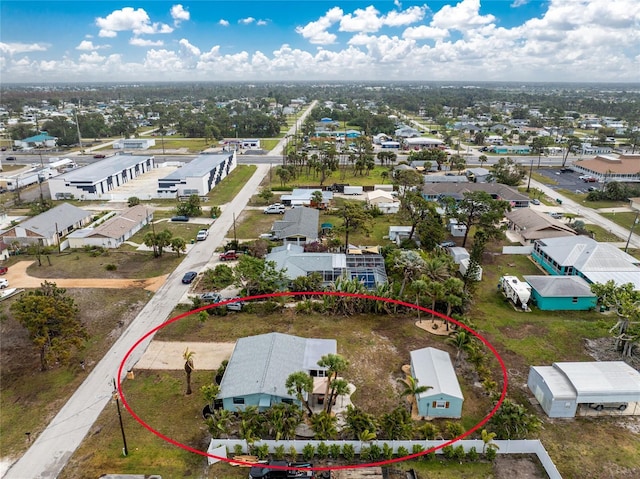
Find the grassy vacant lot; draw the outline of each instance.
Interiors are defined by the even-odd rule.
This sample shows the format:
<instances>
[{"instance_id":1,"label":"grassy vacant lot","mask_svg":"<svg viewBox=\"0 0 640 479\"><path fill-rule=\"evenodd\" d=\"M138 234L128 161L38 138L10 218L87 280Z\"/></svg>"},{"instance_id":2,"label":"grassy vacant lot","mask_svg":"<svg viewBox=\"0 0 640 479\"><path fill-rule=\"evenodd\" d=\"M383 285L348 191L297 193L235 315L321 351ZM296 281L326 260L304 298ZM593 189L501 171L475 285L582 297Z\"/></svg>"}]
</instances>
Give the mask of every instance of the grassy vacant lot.
<instances>
[{"instance_id":1,"label":"grassy vacant lot","mask_svg":"<svg viewBox=\"0 0 640 479\"><path fill-rule=\"evenodd\" d=\"M600 215L629 230L634 226L634 222L637 216L637 212L627 212L607 213L599 212Z\"/></svg>"},{"instance_id":2,"label":"grassy vacant lot","mask_svg":"<svg viewBox=\"0 0 640 479\"><path fill-rule=\"evenodd\" d=\"M100 359L147 302L151 293L137 288L123 290L107 289L74 289L66 290L75 300L80 310L80 317L91 336L84 349L74 354L69 365L57 367L45 372L40 372L38 355L28 338L26 330L14 320L9 308L15 297L0 303L0 312L2 332L0 336L0 376L2 387L0 391L0 429L2 433L0 443L0 456L6 457L18 454L27 448L24 433L29 431L34 439L84 379L87 371L82 371L79 364L84 359L88 371ZM28 268L28 274L41 278L147 278L169 273L174 270L182 259L170 254L160 259L153 259L150 253L136 253L110 252L104 255L94 256L81 250L70 254L50 255L51 265L45 259L41 268L36 263ZM11 258L20 261L36 259L27 255ZM116 271L106 271L106 264L117 265Z\"/></svg>"},{"instance_id":3,"label":"grassy vacant lot","mask_svg":"<svg viewBox=\"0 0 640 479\"><path fill-rule=\"evenodd\" d=\"M355 175L352 167L342 167L337 171L331 172L331 174L325 178L324 185L330 185L334 183L344 183L355 186L371 186L378 184L390 183L389 177L385 178L381 175L383 171L390 175L389 168L377 165L369 174L365 171L363 175ZM295 187L310 185L320 185L321 175L316 172L307 173L307 168L303 168L296 178L287 182L284 186ZM279 178L274 171L270 186L273 189L283 186Z\"/></svg>"},{"instance_id":4,"label":"grassy vacant lot","mask_svg":"<svg viewBox=\"0 0 640 479\"><path fill-rule=\"evenodd\" d=\"M209 204L214 205L221 205L227 203L233 199L256 171L256 166L252 165L239 165L226 177L207 195L209 199Z\"/></svg>"}]
</instances>

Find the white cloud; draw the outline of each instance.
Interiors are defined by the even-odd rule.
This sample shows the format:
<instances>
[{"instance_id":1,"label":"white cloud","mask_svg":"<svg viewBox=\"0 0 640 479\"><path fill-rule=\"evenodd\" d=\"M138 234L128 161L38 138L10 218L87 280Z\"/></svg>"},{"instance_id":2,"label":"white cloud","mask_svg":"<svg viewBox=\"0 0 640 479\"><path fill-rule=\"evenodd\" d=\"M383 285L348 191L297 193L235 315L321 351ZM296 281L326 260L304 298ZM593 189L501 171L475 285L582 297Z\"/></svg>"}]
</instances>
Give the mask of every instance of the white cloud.
<instances>
[{"instance_id":1,"label":"white cloud","mask_svg":"<svg viewBox=\"0 0 640 479\"><path fill-rule=\"evenodd\" d=\"M238 23L246 25L248 25L254 22L255 22L255 18L251 17L247 17L239 20L238 19Z\"/></svg>"},{"instance_id":2,"label":"white cloud","mask_svg":"<svg viewBox=\"0 0 640 479\"><path fill-rule=\"evenodd\" d=\"M425 25L421 25L416 27L409 27L405 29L402 35L404 39L421 40L429 40L427 39L441 40L449 36L449 31L445 29L430 27Z\"/></svg>"},{"instance_id":3,"label":"white cloud","mask_svg":"<svg viewBox=\"0 0 640 479\"><path fill-rule=\"evenodd\" d=\"M332 8L315 21L296 28L296 32L316 47L295 48L286 43L271 51L232 51L230 45L213 45L203 38L184 35L167 46L141 38L143 28L154 28L149 19L139 14L128 22L111 20L106 32L130 31L133 36L130 44L148 47L144 61L126 61L129 50L103 57L93 42L85 37L71 52L55 57L60 49L45 44L0 43L0 64L5 82L29 81L43 75L50 81L83 81L110 78L119 81L204 81L213 79L236 81L259 79L270 80L356 80L365 77L372 80L432 80L613 81L637 82L640 69L640 3L636 0L548 0L545 13L514 26L502 27L499 20L489 15L481 15L478 0L463 0L452 6L445 5L425 20L426 7L412 7L402 11L399 2L391 12L378 12L371 8L352 12L348 16L338 7ZM344 45L336 45L343 18L345 27L362 30L340 33ZM254 17L248 24L259 24Z\"/></svg>"},{"instance_id":4,"label":"white cloud","mask_svg":"<svg viewBox=\"0 0 640 479\"><path fill-rule=\"evenodd\" d=\"M256 23L256 25L260 26L264 26L268 24L268 22L264 20L258 20Z\"/></svg>"},{"instance_id":5,"label":"white cloud","mask_svg":"<svg viewBox=\"0 0 640 479\"><path fill-rule=\"evenodd\" d=\"M47 51L49 47L49 44L33 43L29 44L23 43L8 43L0 42L0 51L9 55L17 55L15 54L34 52Z\"/></svg>"},{"instance_id":6,"label":"white cloud","mask_svg":"<svg viewBox=\"0 0 640 479\"><path fill-rule=\"evenodd\" d=\"M184 9L184 8L181 4L177 4L172 6L170 12L172 17L174 21L174 25L177 26L183 21L188 21L190 18L190 12Z\"/></svg>"},{"instance_id":7,"label":"white cloud","mask_svg":"<svg viewBox=\"0 0 640 479\"><path fill-rule=\"evenodd\" d=\"M131 7L126 7L120 10L115 10L104 18L98 17L95 24L100 28L99 37L115 37L119 31L131 31L136 35L147 34L170 33L174 30L172 27L166 24L160 23L151 23L150 19L145 10L140 8L135 10Z\"/></svg>"},{"instance_id":8,"label":"white cloud","mask_svg":"<svg viewBox=\"0 0 640 479\"><path fill-rule=\"evenodd\" d=\"M86 40L82 40L79 45L75 47L76 50L87 51L91 51L103 49L110 48L110 45L94 45L92 41Z\"/></svg>"},{"instance_id":9,"label":"white cloud","mask_svg":"<svg viewBox=\"0 0 640 479\"><path fill-rule=\"evenodd\" d=\"M133 46L148 47L154 47L163 46L164 42L161 40L154 41L137 37L133 37L129 40L129 44Z\"/></svg>"},{"instance_id":10,"label":"white cloud","mask_svg":"<svg viewBox=\"0 0 640 479\"><path fill-rule=\"evenodd\" d=\"M89 54L84 54L80 55L79 60L83 63L98 64L104 62L104 61L106 57L100 55L96 52L94 51Z\"/></svg>"},{"instance_id":11,"label":"white cloud","mask_svg":"<svg viewBox=\"0 0 640 479\"><path fill-rule=\"evenodd\" d=\"M480 4L480 0L463 0L454 6L446 5L441 8L438 12L434 14L431 26L439 28L454 29L463 31L471 27L485 25L495 21L494 15L485 15L483 16L479 14Z\"/></svg>"},{"instance_id":12,"label":"white cloud","mask_svg":"<svg viewBox=\"0 0 640 479\"><path fill-rule=\"evenodd\" d=\"M220 19L218 23L220 25L226 27L230 25L230 22L224 19Z\"/></svg>"},{"instance_id":13,"label":"white cloud","mask_svg":"<svg viewBox=\"0 0 640 479\"><path fill-rule=\"evenodd\" d=\"M318 44L325 45L334 43L337 38L335 34L327 32L327 29L341 20L343 16L343 10L338 7L333 7L322 17L315 21L309 23L303 27L296 27L296 32L313 44Z\"/></svg>"},{"instance_id":14,"label":"white cloud","mask_svg":"<svg viewBox=\"0 0 640 479\"><path fill-rule=\"evenodd\" d=\"M528 2L529 4L529 0L514 0L512 4L510 5L512 8L516 8L527 4Z\"/></svg>"}]
</instances>

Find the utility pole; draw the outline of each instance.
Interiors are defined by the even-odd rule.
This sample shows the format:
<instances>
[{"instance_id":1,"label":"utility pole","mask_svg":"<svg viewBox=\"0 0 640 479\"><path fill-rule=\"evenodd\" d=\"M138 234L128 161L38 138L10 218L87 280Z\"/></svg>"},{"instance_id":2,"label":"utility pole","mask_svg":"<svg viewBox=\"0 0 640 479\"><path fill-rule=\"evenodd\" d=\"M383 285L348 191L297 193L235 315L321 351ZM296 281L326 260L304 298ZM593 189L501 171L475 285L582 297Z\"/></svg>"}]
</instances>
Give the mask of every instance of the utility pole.
<instances>
[{"instance_id":1,"label":"utility pole","mask_svg":"<svg viewBox=\"0 0 640 479\"><path fill-rule=\"evenodd\" d=\"M125 433L123 425L122 416L120 407L118 391L117 392L116 381L114 377L113 382L114 389L113 396L116 402L117 410L119 422L123 440L123 455L126 456L128 455L128 450L127 446Z\"/></svg>"},{"instance_id":2,"label":"utility pole","mask_svg":"<svg viewBox=\"0 0 640 479\"><path fill-rule=\"evenodd\" d=\"M635 217L634 221L630 229L629 235L625 246L624 252L626 253L628 250L629 244L634 230L639 220L640 212L640 210L638 210Z\"/></svg>"},{"instance_id":3,"label":"utility pole","mask_svg":"<svg viewBox=\"0 0 640 479\"><path fill-rule=\"evenodd\" d=\"M533 168L533 160L532 158L530 165L530 169L528 181L527 188L527 190L525 191L529 192L530 190L531 179Z\"/></svg>"}]
</instances>

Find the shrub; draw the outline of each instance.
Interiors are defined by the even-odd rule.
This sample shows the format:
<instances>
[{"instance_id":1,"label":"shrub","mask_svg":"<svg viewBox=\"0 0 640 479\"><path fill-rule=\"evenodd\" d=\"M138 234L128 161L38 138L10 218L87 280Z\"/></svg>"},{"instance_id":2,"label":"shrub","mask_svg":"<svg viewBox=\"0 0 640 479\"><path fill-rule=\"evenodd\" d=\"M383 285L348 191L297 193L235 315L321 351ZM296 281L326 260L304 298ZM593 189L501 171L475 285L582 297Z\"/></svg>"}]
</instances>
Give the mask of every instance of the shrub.
<instances>
[{"instance_id":1,"label":"shrub","mask_svg":"<svg viewBox=\"0 0 640 479\"><path fill-rule=\"evenodd\" d=\"M486 450L485 455L486 459L491 462L492 462L495 460L497 453L496 449L492 447L488 447Z\"/></svg>"},{"instance_id":2,"label":"shrub","mask_svg":"<svg viewBox=\"0 0 640 479\"><path fill-rule=\"evenodd\" d=\"M381 458L382 452L381 447L377 444L372 444L369 448L369 458L367 458L371 461L377 461Z\"/></svg>"},{"instance_id":3,"label":"shrub","mask_svg":"<svg viewBox=\"0 0 640 479\"><path fill-rule=\"evenodd\" d=\"M414 444L412 447L412 454L418 454L423 452L424 451L424 447L422 445L418 444Z\"/></svg>"},{"instance_id":4,"label":"shrub","mask_svg":"<svg viewBox=\"0 0 640 479\"><path fill-rule=\"evenodd\" d=\"M337 459L340 457L341 451L341 446L338 444L334 443L329 446L329 456L333 459Z\"/></svg>"},{"instance_id":5,"label":"shrub","mask_svg":"<svg viewBox=\"0 0 640 479\"><path fill-rule=\"evenodd\" d=\"M405 457L409 455L409 453L408 449L403 446L399 446L397 450L396 456L399 457Z\"/></svg>"},{"instance_id":6,"label":"shrub","mask_svg":"<svg viewBox=\"0 0 640 479\"><path fill-rule=\"evenodd\" d=\"M344 444L342 448L342 454L344 457L346 461L351 462L354 460L355 456L355 452L354 448L352 444Z\"/></svg>"},{"instance_id":7,"label":"shrub","mask_svg":"<svg viewBox=\"0 0 640 479\"><path fill-rule=\"evenodd\" d=\"M236 444L234 447L234 455L238 456L243 454L243 448L241 444Z\"/></svg>"},{"instance_id":8,"label":"shrub","mask_svg":"<svg viewBox=\"0 0 640 479\"><path fill-rule=\"evenodd\" d=\"M308 443L304 446L302 453L303 458L305 461L309 461L314 458L315 452L315 448L312 444Z\"/></svg>"},{"instance_id":9,"label":"shrub","mask_svg":"<svg viewBox=\"0 0 640 479\"><path fill-rule=\"evenodd\" d=\"M105 265L105 270L110 271L116 271L117 269L117 265L113 264L109 264Z\"/></svg>"},{"instance_id":10,"label":"shrub","mask_svg":"<svg viewBox=\"0 0 640 479\"><path fill-rule=\"evenodd\" d=\"M279 445L274 448L274 453L273 455L275 460L283 460L285 456L285 446L283 445Z\"/></svg>"},{"instance_id":11,"label":"shrub","mask_svg":"<svg viewBox=\"0 0 640 479\"><path fill-rule=\"evenodd\" d=\"M443 447L442 450L443 455L446 459L451 460L455 457L455 454L454 449L452 445L450 445Z\"/></svg>"},{"instance_id":12,"label":"shrub","mask_svg":"<svg viewBox=\"0 0 640 479\"><path fill-rule=\"evenodd\" d=\"M140 204L140 199L137 197L133 196L128 198L128 206L131 207L135 206Z\"/></svg>"},{"instance_id":13,"label":"shrub","mask_svg":"<svg viewBox=\"0 0 640 479\"><path fill-rule=\"evenodd\" d=\"M446 430L451 439L455 438L463 434L464 433L464 429L462 425L460 423L451 421L447 421L446 426Z\"/></svg>"},{"instance_id":14,"label":"shrub","mask_svg":"<svg viewBox=\"0 0 640 479\"><path fill-rule=\"evenodd\" d=\"M254 447L254 452L257 457L261 460L265 460L268 459L269 455L269 445L267 444L262 444L262 445Z\"/></svg>"},{"instance_id":15,"label":"shrub","mask_svg":"<svg viewBox=\"0 0 640 479\"><path fill-rule=\"evenodd\" d=\"M382 455L385 460L388 460L393 458L393 448L386 443L384 443L383 446L382 451Z\"/></svg>"},{"instance_id":16,"label":"shrub","mask_svg":"<svg viewBox=\"0 0 640 479\"><path fill-rule=\"evenodd\" d=\"M467 453L467 459L472 462L477 461L479 456L479 455L475 447L471 447Z\"/></svg>"},{"instance_id":17,"label":"shrub","mask_svg":"<svg viewBox=\"0 0 640 479\"><path fill-rule=\"evenodd\" d=\"M293 446L292 445L289 449L289 458L291 462L296 462L297 460L298 454L296 448Z\"/></svg>"},{"instance_id":18,"label":"shrub","mask_svg":"<svg viewBox=\"0 0 640 479\"><path fill-rule=\"evenodd\" d=\"M319 459L325 459L328 457L329 453L329 448L324 442L320 442L317 447L317 449L316 454Z\"/></svg>"},{"instance_id":19,"label":"shrub","mask_svg":"<svg viewBox=\"0 0 640 479\"><path fill-rule=\"evenodd\" d=\"M460 445L455 447L453 452L453 456L456 460L461 461L465 459L466 454L462 445Z\"/></svg>"},{"instance_id":20,"label":"shrub","mask_svg":"<svg viewBox=\"0 0 640 479\"><path fill-rule=\"evenodd\" d=\"M362 446L360 452L360 457L361 461L372 461L370 451L371 453L371 448L368 446Z\"/></svg>"}]
</instances>

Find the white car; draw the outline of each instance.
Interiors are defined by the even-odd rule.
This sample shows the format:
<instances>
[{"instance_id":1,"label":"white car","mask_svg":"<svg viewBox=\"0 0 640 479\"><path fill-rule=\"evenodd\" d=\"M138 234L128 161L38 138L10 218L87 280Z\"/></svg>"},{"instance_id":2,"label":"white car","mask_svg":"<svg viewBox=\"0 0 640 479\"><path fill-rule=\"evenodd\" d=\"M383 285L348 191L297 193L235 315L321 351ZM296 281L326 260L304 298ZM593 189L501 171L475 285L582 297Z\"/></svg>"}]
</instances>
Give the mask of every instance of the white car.
<instances>
[{"instance_id":1,"label":"white car","mask_svg":"<svg viewBox=\"0 0 640 479\"><path fill-rule=\"evenodd\" d=\"M199 230L196 236L196 240L199 241L203 241L207 239L208 235L208 230L204 229L200 229L202 230Z\"/></svg>"},{"instance_id":2,"label":"white car","mask_svg":"<svg viewBox=\"0 0 640 479\"><path fill-rule=\"evenodd\" d=\"M265 214L284 214L285 210L285 206L280 204L274 204L265 208L264 213Z\"/></svg>"},{"instance_id":3,"label":"white car","mask_svg":"<svg viewBox=\"0 0 640 479\"><path fill-rule=\"evenodd\" d=\"M9 283L7 279L2 278L1 280L0 278L0 289L3 289L8 287L9 285Z\"/></svg>"}]
</instances>

